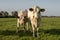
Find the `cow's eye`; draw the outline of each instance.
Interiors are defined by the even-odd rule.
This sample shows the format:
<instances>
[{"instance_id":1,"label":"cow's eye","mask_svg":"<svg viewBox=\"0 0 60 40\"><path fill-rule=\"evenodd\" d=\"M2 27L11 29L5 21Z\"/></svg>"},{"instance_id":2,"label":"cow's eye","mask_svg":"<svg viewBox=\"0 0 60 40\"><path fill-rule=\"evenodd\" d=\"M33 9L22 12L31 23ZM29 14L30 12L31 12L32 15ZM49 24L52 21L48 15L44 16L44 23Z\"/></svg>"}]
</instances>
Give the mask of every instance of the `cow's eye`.
<instances>
[{"instance_id":1,"label":"cow's eye","mask_svg":"<svg viewBox=\"0 0 60 40\"><path fill-rule=\"evenodd\" d=\"M35 10L33 8L29 8L30 12L31 11Z\"/></svg>"}]
</instances>

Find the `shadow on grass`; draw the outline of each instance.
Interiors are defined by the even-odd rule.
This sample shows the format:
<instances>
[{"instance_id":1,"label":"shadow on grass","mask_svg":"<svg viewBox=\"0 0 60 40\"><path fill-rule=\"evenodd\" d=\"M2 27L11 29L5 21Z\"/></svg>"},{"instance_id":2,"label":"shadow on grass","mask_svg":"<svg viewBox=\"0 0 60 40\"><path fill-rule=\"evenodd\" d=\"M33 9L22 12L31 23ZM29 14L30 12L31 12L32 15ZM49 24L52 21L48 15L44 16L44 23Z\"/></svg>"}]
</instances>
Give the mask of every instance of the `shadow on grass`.
<instances>
[{"instance_id":1,"label":"shadow on grass","mask_svg":"<svg viewBox=\"0 0 60 40\"><path fill-rule=\"evenodd\" d=\"M24 32L24 30L20 30L17 34L16 31L7 30L3 31L0 30L0 35L5 35L3 36L12 35L17 35L21 37L22 36L32 36L32 32L28 31Z\"/></svg>"},{"instance_id":2,"label":"shadow on grass","mask_svg":"<svg viewBox=\"0 0 60 40\"><path fill-rule=\"evenodd\" d=\"M44 33L48 33L54 35L60 35L60 29L51 29L49 30L44 30Z\"/></svg>"},{"instance_id":3,"label":"shadow on grass","mask_svg":"<svg viewBox=\"0 0 60 40\"><path fill-rule=\"evenodd\" d=\"M0 31L0 35L8 36L11 35L18 35L19 37L26 36L32 36L32 32L30 31L26 31L24 34L24 30L20 30L17 34L15 30L14 31L10 30L3 30L5 31L1 30ZM41 32L39 33L44 32L44 34L48 34L47 33L54 35L60 35L60 29L52 29L48 30L42 30L38 31Z\"/></svg>"}]
</instances>

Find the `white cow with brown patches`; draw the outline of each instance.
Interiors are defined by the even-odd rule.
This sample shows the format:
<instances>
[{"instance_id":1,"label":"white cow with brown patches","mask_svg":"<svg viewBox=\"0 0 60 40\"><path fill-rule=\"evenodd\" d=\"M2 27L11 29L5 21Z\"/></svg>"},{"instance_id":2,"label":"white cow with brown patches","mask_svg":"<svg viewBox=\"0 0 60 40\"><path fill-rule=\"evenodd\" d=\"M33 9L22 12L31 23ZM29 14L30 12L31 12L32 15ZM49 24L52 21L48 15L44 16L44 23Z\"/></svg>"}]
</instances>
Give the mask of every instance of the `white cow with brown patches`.
<instances>
[{"instance_id":1,"label":"white cow with brown patches","mask_svg":"<svg viewBox=\"0 0 60 40\"><path fill-rule=\"evenodd\" d=\"M29 8L28 11L28 17L30 21L32 27L33 33L33 38L35 35L35 30L37 32L37 36L39 36L39 31L38 33L40 24L41 18L41 13L39 12L44 12L45 10L46 9L42 9L38 6L34 6L33 8Z\"/></svg>"},{"instance_id":2,"label":"white cow with brown patches","mask_svg":"<svg viewBox=\"0 0 60 40\"><path fill-rule=\"evenodd\" d=\"M17 28L16 32L20 31L19 30L19 26L22 25L24 29L24 33L26 29L26 27L25 27L28 20L27 19L27 10L20 10L22 11L18 12L17 21Z\"/></svg>"}]
</instances>

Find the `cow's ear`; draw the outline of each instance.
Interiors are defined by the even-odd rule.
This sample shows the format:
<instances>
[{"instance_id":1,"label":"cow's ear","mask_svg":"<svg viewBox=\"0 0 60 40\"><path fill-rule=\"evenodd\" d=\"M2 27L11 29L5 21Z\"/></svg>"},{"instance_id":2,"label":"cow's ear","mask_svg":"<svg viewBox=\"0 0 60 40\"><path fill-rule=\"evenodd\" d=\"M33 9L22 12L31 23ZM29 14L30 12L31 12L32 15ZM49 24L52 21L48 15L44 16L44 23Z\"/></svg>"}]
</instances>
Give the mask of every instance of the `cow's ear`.
<instances>
[{"instance_id":1,"label":"cow's ear","mask_svg":"<svg viewBox=\"0 0 60 40\"><path fill-rule=\"evenodd\" d=\"M44 9L40 9L41 12L44 12L46 10Z\"/></svg>"},{"instance_id":2,"label":"cow's ear","mask_svg":"<svg viewBox=\"0 0 60 40\"><path fill-rule=\"evenodd\" d=\"M29 8L29 11L33 11L34 9L33 8Z\"/></svg>"},{"instance_id":3,"label":"cow's ear","mask_svg":"<svg viewBox=\"0 0 60 40\"><path fill-rule=\"evenodd\" d=\"M19 18L19 16L14 16L17 18Z\"/></svg>"}]
</instances>

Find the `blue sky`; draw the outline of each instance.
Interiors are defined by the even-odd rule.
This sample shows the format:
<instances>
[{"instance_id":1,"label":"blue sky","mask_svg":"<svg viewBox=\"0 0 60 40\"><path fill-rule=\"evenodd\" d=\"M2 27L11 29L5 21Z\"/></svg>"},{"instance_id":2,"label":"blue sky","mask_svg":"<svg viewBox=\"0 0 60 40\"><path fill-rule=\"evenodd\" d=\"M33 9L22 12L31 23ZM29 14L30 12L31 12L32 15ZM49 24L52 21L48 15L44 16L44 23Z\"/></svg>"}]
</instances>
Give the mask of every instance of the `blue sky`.
<instances>
[{"instance_id":1,"label":"blue sky","mask_svg":"<svg viewBox=\"0 0 60 40\"><path fill-rule=\"evenodd\" d=\"M41 9L42 8L45 8L46 11L44 13L40 13L43 15L52 16L60 16L60 0L0 0L0 12L2 10L10 12L13 11L17 10L18 11L21 9L27 9L34 6L35 5L39 5Z\"/></svg>"}]
</instances>

